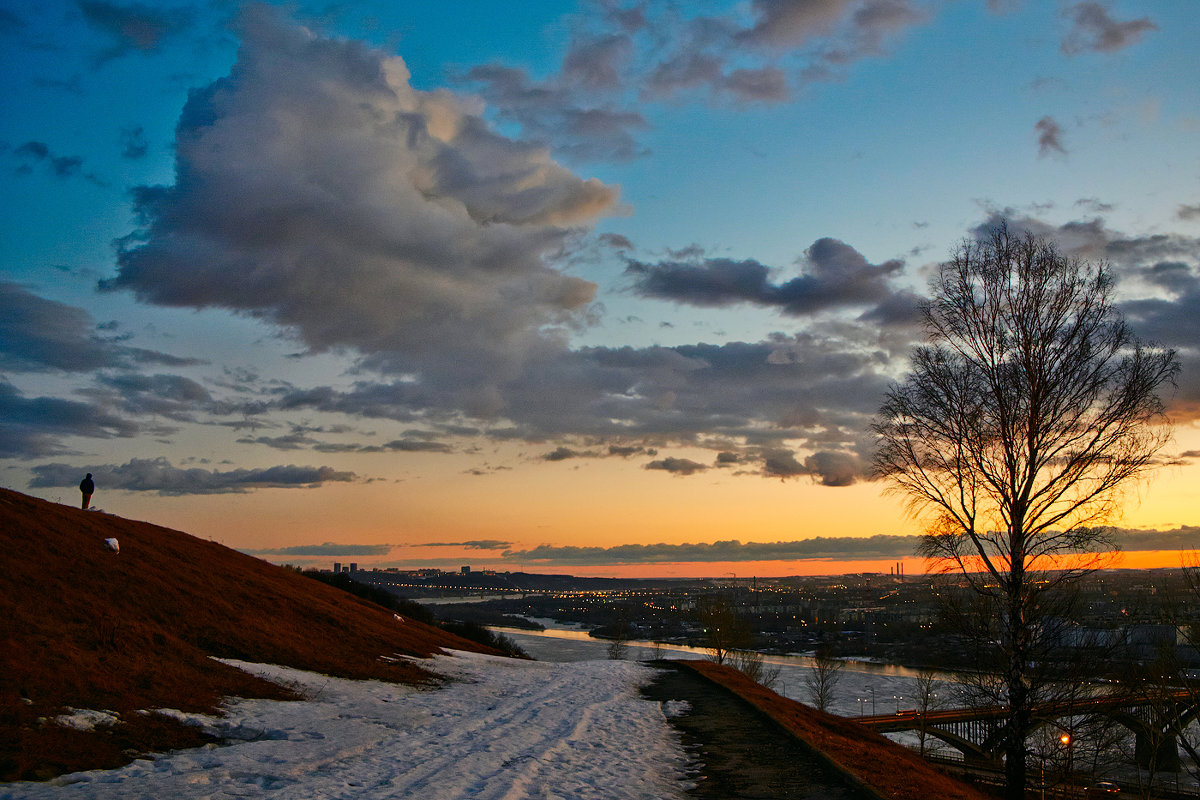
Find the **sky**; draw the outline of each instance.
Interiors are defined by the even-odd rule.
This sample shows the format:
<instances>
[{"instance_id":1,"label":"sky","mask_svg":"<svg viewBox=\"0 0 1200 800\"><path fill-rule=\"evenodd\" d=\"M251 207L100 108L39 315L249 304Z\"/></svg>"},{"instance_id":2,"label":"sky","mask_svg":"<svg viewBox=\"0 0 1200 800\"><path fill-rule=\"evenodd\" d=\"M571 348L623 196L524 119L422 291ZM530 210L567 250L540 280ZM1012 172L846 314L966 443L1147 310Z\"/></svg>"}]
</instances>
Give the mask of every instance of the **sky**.
<instances>
[{"instance_id":1,"label":"sky","mask_svg":"<svg viewBox=\"0 0 1200 800\"><path fill-rule=\"evenodd\" d=\"M1182 371L1165 398L1175 432L1151 478L1129 490L1116 523L1126 535L1127 565L1177 566L1200 534L1200 181L1200 64L1193 48L1200 8L1190 0L745 0L741 2L291 3L0 0L0 178L8 212L0 220L0 484L48 499L77 504L79 479L93 472L98 509L187 531L279 562L643 575L774 575L923 569L911 550L921 524L869 474L872 417L923 335L916 310L940 261L1000 220L1055 241L1065 254L1112 265L1118 308L1141 338L1177 349Z\"/></svg>"}]
</instances>

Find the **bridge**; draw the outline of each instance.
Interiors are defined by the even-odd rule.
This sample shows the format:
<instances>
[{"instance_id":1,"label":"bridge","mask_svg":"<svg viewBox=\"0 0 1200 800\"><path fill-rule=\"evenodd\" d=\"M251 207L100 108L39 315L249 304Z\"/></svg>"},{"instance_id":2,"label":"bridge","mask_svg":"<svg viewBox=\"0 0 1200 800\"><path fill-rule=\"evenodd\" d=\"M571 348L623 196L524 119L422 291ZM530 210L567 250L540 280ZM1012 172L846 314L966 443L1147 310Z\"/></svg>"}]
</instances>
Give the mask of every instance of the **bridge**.
<instances>
[{"instance_id":1,"label":"bridge","mask_svg":"<svg viewBox=\"0 0 1200 800\"><path fill-rule=\"evenodd\" d=\"M1033 730L1060 720L1081 716L1103 716L1128 729L1135 737L1135 757L1139 766L1171 771L1179 769L1178 746L1182 746L1200 764L1200 755L1178 733L1200 714L1200 706L1194 693L1185 689L1152 695L1108 695L1036 704L1032 710ZM879 732L922 731L959 751L967 762L994 767L1000 766L1007 729L1006 722L1007 708L1002 706L929 710L923 714L915 710L900 711L895 714L851 717L855 721Z\"/></svg>"}]
</instances>

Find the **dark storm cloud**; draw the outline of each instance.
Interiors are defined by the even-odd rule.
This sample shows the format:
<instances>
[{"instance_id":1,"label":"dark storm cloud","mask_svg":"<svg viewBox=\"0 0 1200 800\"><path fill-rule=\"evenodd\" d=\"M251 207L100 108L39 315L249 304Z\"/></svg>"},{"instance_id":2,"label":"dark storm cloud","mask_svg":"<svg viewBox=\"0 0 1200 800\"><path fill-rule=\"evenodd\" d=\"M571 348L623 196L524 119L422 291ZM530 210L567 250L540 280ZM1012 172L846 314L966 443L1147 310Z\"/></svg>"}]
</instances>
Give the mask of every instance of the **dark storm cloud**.
<instances>
[{"instance_id":1,"label":"dark storm cloud","mask_svg":"<svg viewBox=\"0 0 1200 800\"><path fill-rule=\"evenodd\" d=\"M316 488L328 482L351 482L359 479L353 472L339 471L327 466L315 467L288 465L251 469L235 469L226 471L175 467L167 459L161 457L152 459L133 459L122 465L69 465L61 462L31 467L34 477L29 486L35 488L75 486L83 473L91 472L99 490L113 489L155 492L161 495L205 495L249 492L253 490L271 488Z\"/></svg>"},{"instance_id":2,"label":"dark storm cloud","mask_svg":"<svg viewBox=\"0 0 1200 800\"><path fill-rule=\"evenodd\" d=\"M298 545L278 548L247 550L241 551L251 555L300 556L328 557L339 556L380 556L387 555L393 549L393 545L343 544L327 542L322 544L308 545Z\"/></svg>"},{"instance_id":3,"label":"dark storm cloud","mask_svg":"<svg viewBox=\"0 0 1200 800\"><path fill-rule=\"evenodd\" d=\"M626 273L634 278L634 289L644 296L703 306L719 306L742 302L778 308L788 314L799 315L833 308L888 302L893 294L887 280L903 272L903 261L891 260L878 265L871 264L854 248L836 239L822 238L810 246L801 262L805 269L805 275L777 284L770 281L770 269L757 261L708 258L692 261L665 261L654 264L628 259Z\"/></svg>"},{"instance_id":4,"label":"dark storm cloud","mask_svg":"<svg viewBox=\"0 0 1200 800\"><path fill-rule=\"evenodd\" d=\"M920 537L875 535L868 537L819 537L803 540L760 543L735 540L688 544L631 544L608 547L584 547L541 545L527 550L507 551L502 555L506 561L530 564L593 565L686 562L720 562L821 559L889 559L913 556Z\"/></svg>"},{"instance_id":5,"label":"dark storm cloud","mask_svg":"<svg viewBox=\"0 0 1200 800\"><path fill-rule=\"evenodd\" d=\"M1039 158L1056 153L1066 156L1067 152L1062 143L1063 132L1061 127L1051 116L1044 116L1034 126L1037 136L1039 151Z\"/></svg>"},{"instance_id":6,"label":"dark storm cloud","mask_svg":"<svg viewBox=\"0 0 1200 800\"><path fill-rule=\"evenodd\" d=\"M16 387L0 378L0 457L28 458L68 452L63 437L78 436L103 439L132 437L144 431L140 425L116 414L110 409L100 404L49 397L25 397Z\"/></svg>"},{"instance_id":7,"label":"dark storm cloud","mask_svg":"<svg viewBox=\"0 0 1200 800\"><path fill-rule=\"evenodd\" d=\"M1157 25L1147 17L1121 22L1114 19L1104 4L1090 1L1076 3L1063 10L1063 16L1070 22L1072 27L1062 40L1061 48L1064 53L1073 56L1086 51L1101 52L1114 52L1135 43L1147 32L1159 29Z\"/></svg>"},{"instance_id":8,"label":"dark storm cloud","mask_svg":"<svg viewBox=\"0 0 1200 800\"><path fill-rule=\"evenodd\" d=\"M553 161L544 149L498 135L480 118L476 104L443 91L425 92L411 88L404 62L354 42L324 39L279 20L271 10L257 6L241 20L242 50L229 76L191 92L176 131L176 184L137 190L137 209L145 225L121 244L117 275L101 288L132 291L142 301L169 306L229 309L274 322L295 333L312 351L351 348L363 354L370 369L418 377L419 391L430 385L482 413L495 412L499 387L530 355L562 348L561 326L582 323L596 286L553 269L548 263L574 236L614 206L617 191L595 180L584 180Z\"/></svg>"},{"instance_id":9,"label":"dark storm cloud","mask_svg":"<svg viewBox=\"0 0 1200 800\"><path fill-rule=\"evenodd\" d=\"M137 3L122 5L96 0L78 0L77 4L85 19L90 25L107 36L112 44L99 55L98 61L103 61L135 51L146 53L156 52L164 40L188 29L192 23L192 11L184 8L169 9Z\"/></svg>"}]
</instances>

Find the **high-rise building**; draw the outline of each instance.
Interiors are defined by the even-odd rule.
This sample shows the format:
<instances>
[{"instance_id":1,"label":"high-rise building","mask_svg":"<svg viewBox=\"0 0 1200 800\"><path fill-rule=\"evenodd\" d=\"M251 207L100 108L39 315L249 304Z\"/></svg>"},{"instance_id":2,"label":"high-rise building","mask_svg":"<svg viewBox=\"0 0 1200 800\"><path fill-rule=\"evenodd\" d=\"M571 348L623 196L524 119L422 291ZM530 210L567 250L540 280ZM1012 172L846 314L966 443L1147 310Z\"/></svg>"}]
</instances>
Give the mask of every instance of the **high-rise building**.
<instances>
[{"instance_id":1,"label":"high-rise building","mask_svg":"<svg viewBox=\"0 0 1200 800\"><path fill-rule=\"evenodd\" d=\"M356 562L350 562L349 567L349 572L353 573L358 570L358 566Z\"/></svg>"},{"instance_id":2,"label":"high-rise building","mask_svg":"<svg viewBox=\"0 0 1200 800\"><path fill-rule=\"evenodd\" d=\"M333 573L337 574L341 572L341 566L340 562L333 562Z\"/></svg>"}]
</instances>

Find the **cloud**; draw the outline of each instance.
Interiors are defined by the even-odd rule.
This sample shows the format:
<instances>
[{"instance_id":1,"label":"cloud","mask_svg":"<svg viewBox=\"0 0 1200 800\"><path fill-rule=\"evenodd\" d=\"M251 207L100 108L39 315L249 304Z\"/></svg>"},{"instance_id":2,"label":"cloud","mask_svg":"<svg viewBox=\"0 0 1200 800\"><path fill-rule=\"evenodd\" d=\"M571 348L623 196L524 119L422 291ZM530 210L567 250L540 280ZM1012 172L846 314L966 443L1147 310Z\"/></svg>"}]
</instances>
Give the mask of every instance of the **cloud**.
<instances>
[{"instance_id":1,"label":"cloud","mask_svg":"<svg viewBox=\"0 0 1200 800\"><path fill-rule=\"evenodd\" d=\"M645 465L646 470L658 470L677 475L687 476L709 469L706 465L684 458L668 457L663 459L652 461Z\"/></svg>"},{"instance_id":2,"label":"cloud","mask_svg":"<svg viewBox=\"0 0 1200 800\"><path fill-rule=\"evenodd\" d=\"M1196 204L1180 204L1177 211L1177 218L1188 221L1200 219L1200 203Z\"/></svg>"},{"instance_id":3,"label":"cloud","mask_svg":"<svg viewBox=\"0 0 1200 800\"><path fill-rule=\"evenodd\" d=\"M589 547L542 545L528 549L506 551L502 556L505 561L524 564L573 566L660 563L767 561L795 561L813 559L844 560L890 560L914 556L921 537L917 535L875 535L866 537L818 537L802 540L767 542L716 541L711 543L658 544L626 544L607 547ZM1176 529L1163 531L1128 529L1112 529L1114 540L1124 550L1194 550L1200 527L1182 526Z\"/></svg>"},{"instance_id":4,"label":"cloud","mask_svg":"<svg viewBox=\"0 0 1200 800\"><path fill-rule=\"evenodd\" d=\"M1104 5L1099 2L1078 2L1063 10L1062 15L1071 22L1072 27L1062 40L1061 49L1066 55L1077 55L1084 52L1114 52L1137 42L1146 32L1155 30L1159 27L1147 17L1121 22L1112 18Z\"/></svg>"},{"instance_id":5,"label":"cloud","mask_svg":"<svg viewBox=\"0 0 1200 800\"><path fill-rule=\"evenodd\" d=\"M1106 261L1120 281L1117 308L1124 316L1135 334L1143 340L1177 349L1182 366L1173 394L1164 397L1169 413L1177 423L1200 419L1200 343L1194 334L1195 320L1200 314L1200 238L1173 233L1161 233L1133 236L1110 229L1101 217L1055 224L1009 208L992 210L984 224L973 230L977 236L1005 217L1014 232L1029 232L1052 239L1065 254L1086 259Z\"/></svg>"},{"instance_id":6,"label":"cloud","mask_svg":"<svg viewBox=\"0 0 1200 800\"><path fill-rule=\"evenodd\" d=\"M145 157L149 148L143 127L139 126L121 127L120 136L122 148L122 157L129 159L139 159Z\"/></svg>"},{"instance_id":7,"label":"cloud","mask_svg":"<svg viewBox=\"0 0 1200 800\"><path fill-rule=\"evenodd\" d=\"M156 415L179 421L192 421L197 411L229 412L229 408L221 406L204 387L192 379L176 375L162 374L148 375L128 373L113 375L101 375L96 379L101 386L112 389L116 394L113 400L124 412L136 415Z\"/></svg>"},{"instance_id":8,"label":"cloud","mask_svg":"<svg viewBox=\"0 0 1200 800\"><path fill-rule=\"evenodd\" d=\"M243 493L266 488L316 488L328 482L352 482L359 478L352 472L338 471L326 466L312 467L289 465L250 469L237 469L225 471L175 467L167 459L161 457L152 459L133 459L122 465L73 466L60 462L31 467L34 476L29 485L34 488L74 486L82 473L91 472L99 492L109 489L133 491L148 491L171 496Z\"/></svg>"},{"instance_id":9,"label":"cloud","mask_svg":"<svg viewBox=\"0 0 1200 800\"><path fill-rule=\"evenodd\" d=\"M98 56L97 61L102 62L135 51L146 53L157 52L163 41L188 29L192 23L192 11L185 8L168 9L136 3L125 5L119 5L101 0L77 0L77 4L88 24L108 37L112 45Z\"/></svg>"},{"instance_id":10,"label":"cloud","mask_svg":"<svg viewBox=\"0 0 1200 800\"><path fill-rule=\"evenodd\" d=\"M386 544L373 545L361 544L343 544L327 542L322 544L310 545L298 545L278 548L247 550L242 551L251 555L295 556L384 556L391 552L394 546Z\"/></svg>"},{"instance_id":11,"label":"cloud","mask_svg":"<svg viewBox=\"0 0 1200 800\"><path fill-rule=\"evenodd\" d=\"M627 258L626 274L633 277L635 291L644 296L703 306L720 306L743 302L778 308L788 314L799 315L833 308L887 302L893 294L887 280L903 271L903 261L891 260L878 265L871 264L854 248L837 239L821 238L808 247L801 262L806 274L779 284L770 282L770 268L752 259L705 258L693 261L664 261L653 264Z\"/></svg>"},{"instance_id":12,"label":"cloud","mask_svg":"<svg viewBox=\"0 0 1200 800\"><path fill-rule=\"evenodd\" d=\"M1174 529L1162 530L1115 528L1108 529L1115 544L1125 551L1177 550L1183 552L1197 550L1197 543L1200 539L1200 526L1180 526Z\"/></svg>"},{"instance_id":13,"label":"cloud","mask_svg":"<svg viewBox=\"0 0 1200 800\"><path fill-rule=\"evenodd\" d=\"M507 440L558 441L548 453L558 460L573 455L595 456L607 446L609 455L628 456L643 448L651 456L663 441L729 452L740 441L749 457L761 447L786 441L818 451L859 450L868 421L877 409L890 378L886 370L894 357L880 349L881 329L874 323L839 323L836 335L777 335L766 341L642 348L585 348L529 363L522 374L504 386L504 419L480 428L480 435ZM290 391L278 399L280 409L305 409L412 422L454 418L454 399L406 381L362 382L347 390L324 387ZM908 332L890 347L907 355Z\"/></svg>"},{"instance_id":14,"label":"cloud","mask_svg":"<svg viewBox=\"0 0 1200 800\"><path fill-rule=\"evenodd\" d=\"M564 446L560 446L552 451L544 454L541 459L548 461L559 461L571 459L580 456L578 452Z\"/></svg>"},{"instance_id":15,"label":"cloud","mask_svg":"<svg viewBox=\"0 0 1200 800\"><path fill-rule=\"evenodd\" d=\"M14 283L0 281L0 368L22 371L39 371L47 369L81 372L115 365L118 360L114 348L93 335L94 323L89 314L82 309L43 298Z\"/></svg>"},{"instance_id":16,"label":"cloud","mask_svg":"<svg viewBox=\"0 0 1200 800\"><path fill-rule=\"evenodd\" d=\"M141 425L120 416L101 404L50 397L26 397L10 383L0 377L0 457L24 458L51 455L68 451L62 441L64 437L77 436L104 439L132 437L144 431Z\"/></svg>"},{"instance_id":17,"label":"cloud","mask_svg":"<svg viewBox=\"0 0 1200 800\"><path fill-rule=\"evenodd\" d=\"M313 352L352 347L370 369L409 376L418 392L430 387L451 393L480 414L496 413L500 387L531 354L561 349L564 325L582 324L596 285L553 269L548 263L576 235L613 207L618 192L594 179L582 179L552 160L543 148L505 137L488 127L477 104L443 91L415 91L402 61L355 42L323 38L279 20L271 9L256 6L241 20L242 49L230 75L192 92L176 129L177 179L172 187L139 187L135 205L145 225L121 243L116 276L101 283L104 290L129 290L145 302L168 306L229 309L280 324L300 338Z\"/></svg>"},{"instance_id":18,"label":"cloud","mask_svg":"<svg viewBox=\"0 0 1200 800\"><path fill-rule=\"evenodd\" d=\"M500 550L512 547L512 543L504 540L484 539L486 540L470 540L458 542L439 542L415 543L409 546L418 547L456 547L475 550Z\"/></svg>"},{"instance_id":19,"label":"cloud","mask_svg":"<svg viewBox=\"0 0 1200 800\"><path fill-rule=\"evenodd\" d=\"M1067 152L1062 143L1063 129L1051 116L1044 116L1034 126L1038 135L1039 157L1043 157L1057 153L1065 156Z\"/></svg>"},{"instance_id":20,"label":"cloud","mask_svg":"<svg viewBox=\"0 0 1200 800\"><path fill-rule=\"evenodd\" d=\"M757 0L718 12L692 4L645 4L629 8L605 7L602 14L580 14L571 19L571 44L557 71L539 80L508 64L486 63L467 70L459 80L477 89L502 119L520 125L523 136L546 143L565 159L627 161L649 152L637 140L648 124L648 104L698 98L709 103L739 106L776 104L790 99L795 86L817 80L833 80L858 60L885 54L889 43L930 15L910 0Z\"/></svg>"},{"instance_id":21,"label":"cloud","mask_svg":"<svg viewBox=\"0 0 1200 800\"><path fill-rule=\"evenodd\" d=\"M762 543L733 540L704 543L674 544L629 544L606 547L587 547L542 545L526 550L506 551L502 557L507 561L527 564L586 565L699 562L720 562L821 559L889 559L913 556L920 537L875 535L867 537L817 537L811 539Z\"/></svg>"},{"instance_id":22,"label":"cloud","mask_svg":"<svg viewBox=\"0 0 1200 800\"><path fill-rule=\"evenodd\" d=\"M105 182L92 173L83 173L83 159L79 156L56 155L45 142L30 140L14 148L12 152L22 163L16 170L18 174L27 174L31 172L33 163L45 165L47 173L56 178L65 180L79 175L96 185L105 186Z\"/></svg>"},{"instance_id":23,"label":"cloud","mask_svg":"<svg viewBox=\"0 0 1200 800\"><path fill-rule=\"evenodd\" d=\"M0 280L0 369L18 372L38 372L52 370L68 372L88 372L103 368L127 368L142 364L153 364L182 366L204 363L196 359L179 358L163 353L125 346L97 335L94 320L83 309L44 298L17 284Z\"/></svg>"}]
</instances>

